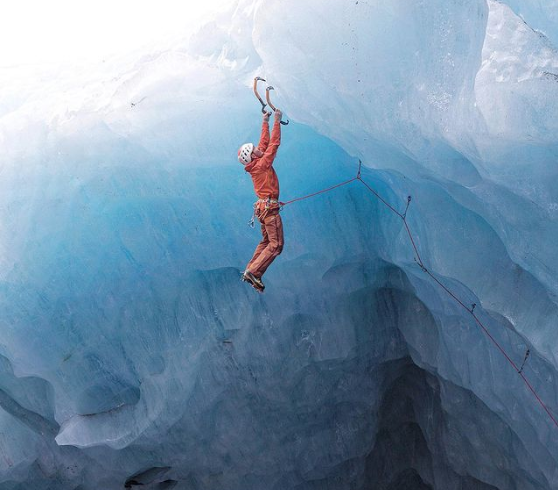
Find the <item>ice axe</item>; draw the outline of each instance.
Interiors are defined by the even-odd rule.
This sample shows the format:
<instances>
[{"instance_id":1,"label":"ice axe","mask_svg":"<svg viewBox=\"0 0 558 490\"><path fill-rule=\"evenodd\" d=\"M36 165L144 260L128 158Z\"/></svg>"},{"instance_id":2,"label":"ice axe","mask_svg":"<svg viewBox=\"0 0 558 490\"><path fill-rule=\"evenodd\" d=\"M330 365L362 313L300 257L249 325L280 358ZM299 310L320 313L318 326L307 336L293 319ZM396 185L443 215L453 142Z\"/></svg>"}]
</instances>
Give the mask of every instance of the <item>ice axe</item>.
<instances>
[{"instance_id":1,"label":"ice axe","mask_svg":"<svg viewBox=\"0 0 558 490\"><path fill-rule=\"evenodd\" d=\"M277 109L273 104L270 99L270 91L275 89L274 88L273 86L267 86L266 91L266 95L267 105L275 112ZM283 125L288 125L290 121L288 120L286 121L281 121L282 126ZM261 99L259 100L263 103Z\"/></svg>"},{"instance_id":2,"label":"ice axe","mask_svg":"<svg viewBox=\"0 0 558 490\"><path fill-rule=\"evenodd\" d=\"M257 87L258 81L261 81L266 82L266 80L258 76L254 78L253 85L253 90L255 95L261 104L262 106L261 110L265 115L267 112L265 108L267 104L264 102L262 98L258 92L258 88Z\"/></svg>"}]
</instances>

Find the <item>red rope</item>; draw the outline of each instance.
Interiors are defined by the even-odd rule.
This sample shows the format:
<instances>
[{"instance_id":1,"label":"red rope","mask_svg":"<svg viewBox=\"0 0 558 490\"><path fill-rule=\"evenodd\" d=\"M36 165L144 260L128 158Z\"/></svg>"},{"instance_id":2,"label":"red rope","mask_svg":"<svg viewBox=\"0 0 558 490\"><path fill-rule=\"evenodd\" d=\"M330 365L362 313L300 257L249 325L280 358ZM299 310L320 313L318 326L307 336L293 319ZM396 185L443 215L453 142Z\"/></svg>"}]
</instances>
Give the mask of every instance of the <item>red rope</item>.
<instances>
[{"instance_id":1,"label":"red rope","mask_svg":"<svg viewBox=\"0 0 558 490\"><path fill-rule=\"evenodd\" d=\"M439 280L425 267L412 234L405 218L407 217L396 211L381 198L379 199L399 216L403 219L404 224L417 258L417 261L422 270L426 273L449 295L472 316L476 322L491 341L520 376L526 385L535 397L538 402L548 415L558 429L558 422L526 377L520 370L499 342L491 335L489 331L472 310L467 307L456 295ZM359 176L359 180L370 190L376 195L376 194Z\"/></svg>"},{"instance_id":2,"label":"red rope","mask_svg":"<svg viewBox=\"0 0 558 490\"><path fill-rule=\"evenodd\" d=\"M410 230L405 217L403 220L406 230L411 241L411 243L415 252L417 261L421 268L425 268L421 257L419 252L412 234Z\"/></svg>"},{"instance_id":3,"label":"red rope","mask_svg":"<svg viewBox=\"0 0 558 490\"><path fill-rule=\"evenodd\" d=\"M486 326L481 321L474 312L470 309L460 300L427 269L423 269L431 278L464 308L470 313L476 322L491 341L500 351L511 366L516 370L523 380L526 385L536 398L538 402L546 412L556 427L558 427L558 422L528 380L498 341L492 336Z\"/></svg>"},{"instance_id":4,"label":"red rope","mask_svg":"<svg viewBox=\"0 0 558 490\"><path fill-rule=\"evenodd\" d=\"M357 177L354 178L336 185L331 187L311 194L298 198L286 202L282 202L278 203L282 206L285 206L292 203L310 198L320 194L328 192L334 189L348 184L358 179L357 178Z\"/></svg>"},{"instance_id":5,"label":"red rope","mask_svg":"<svg viewBox=\"0 0 558 490\"><path fill-rule=\"evenodd\" d=\"M399 212L385 200L371 187L361 178L360 163L357 176L354 178L336 185L305 196L288 201L279 203L282 207L295 202L301 201L346 185L356 180L358 180L386 206L395 214L402 219L415 254L417 263L426 274L430 277L452 298L472 316L477 324L496 347L500 351L507 361L521 377L525 384L531 392L557 428L558 428L558 422L524 374L517 366L500 343L491 335L487 327L481 321L474 312L474 308L469 308L447 287L425 267L417 247L415 240L406 220L406 212L403 214Z\"/></svg>"},{"instance_id":6,"label":"red rope","mask_svg":"<svg viewBox=\"0 0 558 490\"><path fill-rule=\"evenodd\" d=\"M360 175L358 178L361 182L363 184L367 187L370 192L371 192L383 203L394 213L401 218L404 216L400 213L394 208L386 201L374 190L360 178Z\"/></svg>"}]
</instances>

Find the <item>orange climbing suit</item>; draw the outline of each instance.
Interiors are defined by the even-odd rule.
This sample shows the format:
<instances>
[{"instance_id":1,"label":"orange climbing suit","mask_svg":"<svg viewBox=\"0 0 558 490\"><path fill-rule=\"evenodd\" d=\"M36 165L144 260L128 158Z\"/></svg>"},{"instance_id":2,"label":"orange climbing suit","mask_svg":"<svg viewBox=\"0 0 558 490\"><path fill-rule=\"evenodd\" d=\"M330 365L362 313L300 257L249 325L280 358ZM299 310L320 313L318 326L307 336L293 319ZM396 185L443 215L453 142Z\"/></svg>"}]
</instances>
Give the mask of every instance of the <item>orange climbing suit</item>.
<instances>
[{"instance_id":1,"label":"orange climbing suit","mask_svg":"<svg viewBox=\"0 0 558 490\"><path fill-rule=\"evenodd\" d=\"M261 223L262 240L258 245L246 269L259 279L283 249L284 241L282 221L279 213L280 207L278 202L279 196L279 182L273 164L276 154L281 142L281 127L279 121L275 119L270 140L269 131L269 122L263 121L258 148L264 153L262 157L254 157L250 163L245 166L245 170L250 173L258 200L254 205L255 215Z\"/></svg>"}]
</instances>

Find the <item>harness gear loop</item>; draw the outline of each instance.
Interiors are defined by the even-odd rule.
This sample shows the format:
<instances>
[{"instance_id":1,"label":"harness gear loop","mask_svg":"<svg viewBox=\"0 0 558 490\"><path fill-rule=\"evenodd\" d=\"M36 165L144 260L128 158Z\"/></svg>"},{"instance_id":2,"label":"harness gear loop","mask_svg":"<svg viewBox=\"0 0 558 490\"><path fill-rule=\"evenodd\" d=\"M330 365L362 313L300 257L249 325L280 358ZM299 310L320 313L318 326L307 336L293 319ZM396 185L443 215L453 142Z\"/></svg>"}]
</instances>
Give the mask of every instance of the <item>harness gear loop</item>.
<instances>
[{"instance_id":1,"label":"harness gear loop","mask_svg":"<svg viewBox=\"0 0 558 490\"><path fill-rule=\"evenodd\" d=\"M267 86L266 89L266 97L267 103L273 111L274 113L277 109L273 104L270 99L270 91L275 89L274 88L273 86ZM284 125L288 125L290 121L288 119L285 123L285 121L281 121L281 124Z\"/></svg>"},{"instance_id":2,"label":"harness gear loop","mask_svg":"<svg viewBox=\"0 0 558 490\"><path fill-rule=\"evenodd\" d=\"M254 228L255 224L256 212L256 204L258 203L254 203L253 208L253 213L251 218L249 222L248 223L251 228Z\"/></svg>"},{"instance_id":3,"label":"harness gear loop","mask_svg":"<svg viewBox=\"0 0 558 490\"><path fill-rule=\"evenodd\" d=\"M253 90L255 95L261 104L262 106L261 110L264 115L268 112L265 110L266 105L267 105L263 100L258 91L257 87L258 81L261 81L266 82L266 80L258 76L254 78L253 85Z\"/></svg>"},{"instance_id":4,"label":"harness gear loop","mask_svg":"<svg viewBox=\"0 0 558 490\"><path fill-rule=\"evenodd\" d=\"M259 201L261 202L264 201L266 204L266 209L269 209L271 203L272 204L279 204L279 201L275 199L269 197L263 200L261 198Z\"/></svg>"}]
</instances>

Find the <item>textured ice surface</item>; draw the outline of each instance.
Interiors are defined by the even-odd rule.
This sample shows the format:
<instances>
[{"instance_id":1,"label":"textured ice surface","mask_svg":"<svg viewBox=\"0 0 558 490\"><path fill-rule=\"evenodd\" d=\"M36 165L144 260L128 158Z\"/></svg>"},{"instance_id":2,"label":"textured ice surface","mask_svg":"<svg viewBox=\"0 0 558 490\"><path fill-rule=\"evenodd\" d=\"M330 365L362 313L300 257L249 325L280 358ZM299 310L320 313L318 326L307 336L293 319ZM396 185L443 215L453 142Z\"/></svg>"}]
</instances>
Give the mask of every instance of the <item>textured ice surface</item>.
<instances>
[{"instance_id":1,"label":"textured ice surface","mask_svg":"<svg viewBox=\"0 0 558 490\"><path fill-rule=\"evenodd\" d=\"M258 232L247 227L253 196L251 182L235 159L238 144L258 136L260 115L249 85L257 73L274 84L276 101L290 119L276 165L285 201L354 177L358 158L364 162L363 178L395 208L403 211L407 195L413 195L408 221L426 266L466 304L476 303L478 315L518 366L531 349L524 372L553 414L558 412L557 354L558 124L558 71L556 2L434 0L429 2L289 0L273 2L242 0L190 38L94 66L22 67L0 71L0 449L1 489L64 489L171 488L191 490L494 489L550 489L558 487L558 430L510 365L465 311L419 269L401 221L358 183L283 209L287 247L266 275L267 292L260 297L238 279L258 240Z\"/></svg>"}]
</instances>

